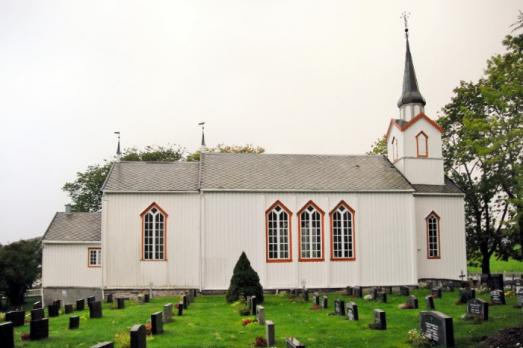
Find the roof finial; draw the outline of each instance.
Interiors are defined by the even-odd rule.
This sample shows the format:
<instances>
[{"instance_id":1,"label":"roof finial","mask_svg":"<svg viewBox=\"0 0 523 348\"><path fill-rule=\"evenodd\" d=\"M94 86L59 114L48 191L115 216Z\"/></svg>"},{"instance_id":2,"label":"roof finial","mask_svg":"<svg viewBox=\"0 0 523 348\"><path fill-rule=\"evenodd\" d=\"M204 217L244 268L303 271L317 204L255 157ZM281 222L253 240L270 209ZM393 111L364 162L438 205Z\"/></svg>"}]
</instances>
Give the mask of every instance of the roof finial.
<instances>
[{"instance_id":1,"label":"roof finial","mask_svg":"<svg viewBox=\"0 0 523 348\"><path fill-rule=\"evenodd\" d=\"M408 39L408 20L410 16L410 12L404 11L401 16L400 18L402 18L404 22L405 30L406 39Z\"/></svg>"},{"instance_id":2,"label":"roof finial","mask_svg":"<svg viewBox=\"0 0 523 348\"><path fill-rule=\"evenodd\" d=\"M205 122L201 122L197 124L200 126L201 126L202 133L201 142L201 151L202 151L206 148L205 137L204 131L205 127Z\"/></svg>"},{"instance_id":3,"label":"roof finial","mask_svg":"<svg viewBox=\"0 0 523 348\"><path fill-rule=\"evenodd\" d=\"M120 131L116 131L113 133L117 135L117 137L118 141L116 153L117 160L119 161L121 157L121 153L120 140Z\"/></svg>"}]
</instances>

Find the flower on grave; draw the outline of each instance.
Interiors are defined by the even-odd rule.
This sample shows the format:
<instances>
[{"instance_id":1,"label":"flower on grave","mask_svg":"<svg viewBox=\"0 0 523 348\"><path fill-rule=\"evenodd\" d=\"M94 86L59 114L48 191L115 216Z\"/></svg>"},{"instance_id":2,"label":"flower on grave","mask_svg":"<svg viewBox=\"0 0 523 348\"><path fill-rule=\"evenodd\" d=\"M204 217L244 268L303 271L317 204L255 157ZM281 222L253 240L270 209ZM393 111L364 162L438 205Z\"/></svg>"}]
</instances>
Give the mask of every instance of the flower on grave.
<instances>
[{"instance_id":1,"label":"flower on grave","mask_svg":"<svg viewBox=\"0 0 523 348\"><path fill-rule=\"evenodd\" d=\"M397 307L400 309L413 309L413 305L412 307L411 305L407 303L402 303L404 304L401 304Z\"/></svg>"},{"instance_id":2,"label":"flower on grave","mask_svg":"<svg viewBox=\"0 0 523 348\"><path fill-rule=\"evenodd\" d=\"M412 346L417 347L431 347L431 341L422 334L420 330L414 329L410 329L407 334L408 336L408 342L412 344Z\"/></svg>"},{"instance_id":3,"label":"flower on grave","mask_svg":"<svg viewBox=\"0 0 523 348\"><path fill-rule=\"evenodd\" d=\"M315 304L314 303L310 309L313 310L319 310L321 307L319 305Z\"/></svg>"},{"instance_id":4,"label":"flower on grave","mask_svg":"<svg viewBox=\"0 0 523 348\"><path fill-rule=\"evenodd\" d=\"M147 322L144 326L145 326L146 332L148 336L151 335L152 335L152 326L151 322Z\"/></svg>"},{"instance_id":5,"label":"flower on grave","mask_svg":"<svg viewBox=\"0 0 523 348\"><path fill-rule=\"evenodd\" d=\"M21 335L21 339L22 341L26 341L30 340L30 334L28 333L22 333Z\"/></svg>"},{"instance_id":6,"label":"flower on grave","mask_svg":"<svg viewBox=\"0 0 523 348\"><path fill-rule=\"evenodd\" d=\"M370 294L368 294L364 296L364 300L369 301L369 300L373 300L373 296Z\"/></svg>"},{"instance_id":7,"label":"flower on grave","mask_svg":"<svg viewBox=\"0 0 523 348\"><path fill-rule=\"evenodd\" d=\"M266 339L264 337L258 336L255 340L255 347L267 347L268 345Z\"/></svg>"},{"instance_id":8,"label":"flower on grave","mask_svg":"<svg viewBox=\"0 0 523 348\"><path fill-rule=\"evenodd\" d=\"M242 325L245 326L249 325L250 324L255 322L255 319L249 318L245 319L242 320Z\"/></svg>"}]
</instances>

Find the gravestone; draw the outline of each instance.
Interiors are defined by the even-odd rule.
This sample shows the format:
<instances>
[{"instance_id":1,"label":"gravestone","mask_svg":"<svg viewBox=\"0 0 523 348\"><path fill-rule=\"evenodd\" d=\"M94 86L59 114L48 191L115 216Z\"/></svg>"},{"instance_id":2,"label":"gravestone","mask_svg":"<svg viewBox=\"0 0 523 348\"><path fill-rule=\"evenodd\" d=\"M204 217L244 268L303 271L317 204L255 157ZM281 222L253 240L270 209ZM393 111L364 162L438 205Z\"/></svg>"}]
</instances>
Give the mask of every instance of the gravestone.
<instances>
[{"instance_id":1,"label":"gravestone","mask_svg":"<svg viewBox=\"0 0 523 348\"><path fill-rule=\"evenodd\" d=\"M344 301L340 299L336 299L334 303L335 314L338 315L344 316L345 314L345 303Z\"/></svg>"},{"instance_id":2,"label":"gravestone","mask_svg":"<svg viewBox=\"0 0 523 348\"><path fill-rule=\"evenodd\" d=\"M413 295L409 295L407 298L407 305L412 309L418 309L419 307L419 305L417 297Z\"/></svg>"},{"instance_id":3,"label":"gravestone","mask_svg":"<svg viewBox=\"0 0 523 348\"><path fill-rule=\"evenodd\" d=\"M14 327L16 327L23 326L25 322L25 311L21 311L17 310L18 311L11 311L6 313L5 316L5 320L8 321L12 322Z\"/></svg>"},{"instance_id":4,"label":"gravestone","mask_svg":"<svg viewBox=\"0 0 523 348\"><path fill-rule=\"evenodd\" d=\"M392 288L391 286L387 286L386 288L385 286L385 290L384 292L388 294L392 294L393 293Z\"/></svg>"},{"instance_id":5,"label":"gravestone","mask_svg":"<svg viewBox=\"0 0 523 348\"><path fill-rule=\"evenodd\" d=\"M380 309L375 309L374 312L374 322L370 324L369 323L369 328L377 330L386 330L386 316L384 311Z\"/></svg>"},{"instance_id":6,"label":"gravestone","mask_svg":"<svg viewBox=\"0 0 523 348\"><path fill-rule=\"evenodd\" d=\"M69 329L78 329L80 324L80 317L78 316L73 316L69 318Z\"/></svg>"},{"instance_id":7,"label":"gravestone","mask_svg":"<svg viewBox=\"0 0 523 348\"><path fill-rule=\"evenodd\" d=\"M57 305L60 310L61 306L61 300L55 300L54 299L53 304Z\"/></svg>"},{"instance_id":8,"label":"gravestone","mask_svg":"<svg viewBox=\"0 0 523 348\"><path fill-rule=\"evenodd\" d=\"M372 299L376 301L378 297L379 289L375 287L373 289L372 287L371 296L372 294Z\"/></svg>"},{"instance_id":9,"label":"gravestone","mask_svg":"<svg viewBox=\"0 0 523 348\"><path fill-rule=\"evenodd\" d=\"M43 308L42 303L41 301L38 301L34 303L32 308L35 309L39 309Z\"/></svg>"},{"instance_id":10,"label":"gravestone","mask_svg":"<svg viewBox=\"0 0 523 348\"><path fill-rule=\"evenodd\" d=\"M14 348L14 327L12 322L9 321L7 322L0 323L0 346L3 348Z\"/></svg>"},{"instance_id":11,"label":"gravestone","mask_svg":"<svg viewBox=\"0 0 523 348\"><path fill-rule=\"evenodd\" d=\"M64 307L64 312L65 314L69 314L73 312L74 310L73 305L71 304L66 304Z\"/></svg>"},{"instance_id":12,"label":"gravestone","mask_svg":"<svg viewBox=\"0 0 523 348\"><path fill-rule=\"evenodd\" d=\"M503 274L482 274L481 277L481 283L487 285L489 289L494 290L504 290L504 283Z\"/></svg>"},{"instance_id":13,"label":"gravestone","mask_svg":"<svg viewBox=\"0 0 523 348\"><path fill-rule=\"evenodd\" d=\"M505 295L503 290L494 290L490 292L491 303L494 305L505 305L506 303Z\"/></svg>"},{"instance_id":14,"label":"gravestone","mask_svg":"<svg viewBox=\"0 0 523 348\"><path fill-rule=\"evenodd\" d=\"M183 294L182 299L183 308L186 309L188 308L188 304L187 297L188 296L184 295Z\"/></svg>"},{"instance_id":15,"label":"gravestone","mask_svg":"<svg viewBox=\"0 0 523 348\"><path fill-rule=\"evenodd\" d=\"M172 322L173 310L173 305L172 303L168 303L163 306L163 322L166 323Z\"/></svg>"},{"instance_id":16,"label":"gravestone","mask_svg":"<svg viewBox=\"0 0 523 348\"><path fill-rule=\"evenodd\" d=\"M358 307L358 305L354 302L348 302L350 303L346 303L346 311L345 309L346 315L348 320L352 320L356 321L359 320Z\"/></svg>"},{"instance_id":17,"label":"gravestone","mask_svg":"<svg viewBox=\"0 0 523 348\"><path fill-rule=\"evenodd\" d=\"M260 305L257 305L257 307L256 312L257 310L256 318L259 324L261 325L265 325L265 311L264 306Z\"/></svg>"},{"instance_id":18,"label":"gravestone","mask_svg":"<svg viewBox=\"0 0 523 348\"><path fill-rule=\"evenodd\" d=\"M470 288L460 288L459 291L459 302L462 304L468 303L469 300L475 298L475 290Z\"/></svg>"},{"instance_id":19,"label":"gravestone","mask_svg":"<svg viewBox=\"0 0 523 348\"><path fill-rule=\"evenodd\" d=\"M44 339L48 338L49 334L49 322L47 318L43 318L45 319L35 320L30 322L30 339L33 340L37 340Z\"/></svg>"},{"instance_id":20,"label":"gravestone","mask_svg":"<svg viewBox=\"0 0 523 348\"><path fill-rule=\"evenodd\" d=\"M96 301L96 300L95 296L91 296L87 298L87 302L88 306L92 303Z\"/></svg>"},{"instance_id":21,"label":"gravestone","mask_svg":"<svg viewBox=\"0 0 523 348\"><path fill-rule=\"evenodd\" d=\"M267 345L270 346L274 346L275 344L275 326L273 322L274 321L268 320L266 322L266 337Z\"/></svg>"},{"instance_id":22,"label":"gravestone","mask_svg":"<svg viewBox=\"0 0 523 348\"><path fill-rule=\"evenodd\" d=\"M100 301L90 302L89 308L90 318L93 319L98 318L102 318L103 315L102 310L102 305Z\"/></svg>"},{"instance_id":23,"label":"gravestone","mask_svg":"<svg viewBox=\"0 0 523 348\"><path fill-rule=\"evenodd\" d=\"M404 286L400 286L400 295L405 296L409 296L410 294L410 289L408 287Z\"/></svg>"},{"instance_id":24,"label":"gravestone","mask_svg":"<svg viewBox=\"0 0 523 348\"><path fill-rule=\"evenodd\" d=\"M387 303L387 294L384 292L379 292L377 295L377 296L376 300L383 303Z\"/></svg>"},{"instance_id":25,"label":"gravestone","mask_svg":"<svg viewBox=\"0 0 523 348\"><path fill-rule=\"evenodd\" d=\"M516 287L517 307L523 307L523 286L521 286Z\"/></svg>"},{"instance_id":26,"label":"gravestone","mask_svg":"<svg viewBox=\"0 0 523 348\"><path fill-rule=\"evenodd\" d=\"M297 339L293 337L291 337L286 339L286 347L289 348L305 348L305 345L303 344Z\"/></svg>"},{"instance_id":27,"label":"gravestone","mask_svg":"<svg viewBox=\"0 0 523 348\"><path fill-rule=\"evenodd\" d=\"M434 288L432 289L431 290L431 294L433 298L442 298L442 289L440 288Z\"/></svg>"},{"instance_id":28,"label":"gravestone","mask_svg":"<svg viewBox=\"0 0 523 348\"><path fill-rule=\"evenodd\" d=\"M309 291L308 289L304 289L303 292L303 298L305 302L308 302L309 300Z\"/></svg>"},{"instance_id":29,"label":"gravestone","mask_svg":"<svg viewBox=\"0 0 523 348\"><path fill-rule=\"evenodd\" d=\"M423 336L440 346L447 347L454 347L454 341L453 322L452 318L440 312L434 311L422 311L420 314L420 329Z\"/></svg>"},{"instance_id":30,"label":"gravestone","mask_svg":"<svg viewBox=\"0 0 523 348\"><path fill-rule=\"evenodd\" d=\"M474 298L474 299L469 300L467 304L467 316L470 318L474 318L479 320L484 321L488 320L488 303L479 299Z\"/></svg>"},{"instance_id":31,"label":"gravestone","mask_svg":"<svg viewBox=\"0 0 523 348\"><path fill-rule=\"evenodd\" d=\"M258 303L257 300L256 296L251 296L251 301L250 306L251 315L256 315L256 307Z\"/></svg>"},{"instance_id":32,"label":"gravestone","mask_svg":"<svg viewBox=\"0 0 523 348\"><path fill-rule=\"evenodd\" d=\"M345 295L348 296L353 296L353 288L351 286L347 286L345 290Z\"/></svg>"},{"instance_id":33,"label":"gravestone","mask_svg":"<svg viewBox=\"0 0 523 348\"><path fill-rule=\"evenodd\" d=\"M44 309L34 309L32 310L31 311L31 321L37 320L41 320L41 319L45 318L45 314Z\"/></svg>"},{"instance_id":34,"label":"gravestone","mask_svg":"<svg viewBox=\"0 0 523 348\"><path fill-rule=\"evenodd\" d=\"M431 311L435 310L434 298L430 295L429 295L425 297L426 307L427 310Z\"/></svg>"},{"instance_id":35,"label":"gravestone","mask_svg":"<svg viewBox=\"0 0 523 348\"><path fill-rule=\"evenodd\" d=\"M141 294L137 296L137 299L140 304L143 304L144 302L144 296Z\"/></svg>"},{"instance_id":36,"label":"gravestone","mask_svg":"<svg viewBox=\"0 0 523 348\"><path fill-rule=\"evenodd\" d=\"M318 306L320 305L320 298L319 294L315 293L313 296L313 304L314 304Z\"/></svg>"},{"instance_id":37,"label":"gravestone","mask_svg":"<svg viewBox=\"0 0 523 348\"><path fill-rule=\"evenodd\" d=\"M85 308L85 300L83 299L80 299L76 300L76 310L79 311L83 311Z\"/></svg>"},{"instance_id":38,"label":"gravestone","mask_svg":"<svg viewBox=\"0 0 523 348\"><path fill-rule=\"evenodd\" d=\"M143 298L144 298L144 303L149 303L150 301L150 294L146 293Z\"/></svg>"},{"instance_id":39,"label":"gravestone","mask_svg":"<svg viewBox=\"0 0 523 348\"><path fill-rule=\"evenodd\" d=\"M91 348L114 348L114 346L113 342L104 342L91 346Z\"/></svg>"},{"instance_id":40,"label":"gravestone","mask_svg":"<svg viewBox=\"0 0 523 348\"><path fill-rule=\"evenodd\" d=\"M125 307L125 299L123 298L117 298L117 309L124 309Z\"/></svg>"},{"instance_id":41,"label":"gravestone","mask_svg":"<svg viewBox=\"0 0 523 348\"><path fill-rule=\"evenodd\" d=\"M131 328L130 333L130 348L146 348L146 339L147 333L146 329L144 325L135 325Z\"/></svg>"},{"instance_id":42,"label":"gravestone","mask_svg":"<svg viewBox=\"0 0 523 348\"><path fill-rule=\"evenodd\" d=\"M178 303L177 307L178 311L178 316L182 316L183 315L183 311L184 307L183 306L183 302L179 302L181 303Z\"/></svg>"},{"instance_id":43,"label":"gravestone","mask_svg":"<svg viewBox=\"0 0 523 348\"><path fill-rule=\"evenodd\" d=\"M107 297L107 303L113 303L113 294L108 294Z\"/></svg>"},{"instance_id":44,"label":"gravestone","mask_svg":"<svg viewBox=\"0 0 523 348\"><path fill-rule=\"evenodd\" d=\"M322 307L323 309L327 309L328 307L328 298L327 296L323 296L322 299Z\"/></svg>"},{"instance_id":45,"label":"gravestone","mask_svg":"<svg viewBox=\"0 0 523 348\"><path fill-rule=\"evenodd\" d=\"M152 334L154 335L158 335L163 333L163 313L161 312L156 312L151 315Z\"/></svg>"},{"instance_id":46,"label":"gravestone","mask_svg":"<svg viewBox=\"0 0 523 348\"><path fill-rule=\"evenodd\" d=\"M353 297L359 298L363 298L363 292L361 288L362 287L357 286L353 288Z\"/></svg>"},{"instance_id":47,"label":"gravestone","mask_svg":"<svg viewBox=\"0 0 523 348\"><path fill-rule=\"evenodd\" d=\"M59 315L59 308L57 304L52 304L48 305L48 316L51 317L58 317Z\"/></svg>"}]
</instances>

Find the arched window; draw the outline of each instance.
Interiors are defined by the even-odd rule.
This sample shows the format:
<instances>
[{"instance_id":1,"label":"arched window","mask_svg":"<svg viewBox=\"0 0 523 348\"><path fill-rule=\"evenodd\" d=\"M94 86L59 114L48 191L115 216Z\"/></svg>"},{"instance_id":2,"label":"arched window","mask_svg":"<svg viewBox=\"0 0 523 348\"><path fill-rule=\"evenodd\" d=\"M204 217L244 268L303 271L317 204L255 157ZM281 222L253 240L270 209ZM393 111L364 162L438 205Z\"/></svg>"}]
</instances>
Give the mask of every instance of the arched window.
<instances>
[{"instance_id":1,"label":"arched window","mask_svg":"<svg viewBox=\"0 0 523 348\"><path fill-rule=\"evenodd\" d=\"M394 136L391 143L392 145L392 151L393 161L395 161L399 158L398 151L398 141Z\"/></svg>"},{"instance_id":2,"label":"arched window","mask_svg":"<svg viewBox=\"0 0 523 348\"><path fill-rule=\"evenodd\" d=\"M355 227L354 229L355 212L348 204L342 201L330 212L331 226L331 256L333 261L346 260L355 260Z\"/></svg>"},{"instance_id":3,"label":"arched window","mask_svg":"<svg viewBox=\"0 0 523 348\"><path fill-rule=\"evenodd\" d=\"M279 201L276 201L266 212L266 256L267 262L287 262L292 260L291 225L291 217L292 213Z\"/></svg>"},{"instance_id":4,"label":"arched window","mask_svg":"<svg viewBox=\"0 0 523 348\"><path fill-rule=\"evenodd\" d=\"M141 215L142 219L142 260L166 260L166 225L168 216L156 203L152 203Z\"/></svg>"},{"instance_id":5,"label":"arched window","mask_svg":"<svg viewBox=\"0 0 523 348\"><path fill-rule=\"evenodd\" d=\"M435 212L431 212L426 218L427 242L427 257L430 259L440 259L440 218Z\"/></svg>"},{"instance_id":6,"label":"arched window","mask_svg":"<svg viewBox=\"0 0 523 348\"><path fill-rule=\"evenodd\" d=\"M416 135L417 153L417 157L428 157L428 136L422 131Z\"/></svg>"},{"instance_id":7,"label":"arched window","mask_svg":"<svg viewBox=\"0 0 523 348\"><path fill-rule=\"evenodd\" d=\"M324 259L323 254L323 226L324 212L310 200L298 213L299 225L299 261L321 261Z\"/></svg>"}]
</instances>

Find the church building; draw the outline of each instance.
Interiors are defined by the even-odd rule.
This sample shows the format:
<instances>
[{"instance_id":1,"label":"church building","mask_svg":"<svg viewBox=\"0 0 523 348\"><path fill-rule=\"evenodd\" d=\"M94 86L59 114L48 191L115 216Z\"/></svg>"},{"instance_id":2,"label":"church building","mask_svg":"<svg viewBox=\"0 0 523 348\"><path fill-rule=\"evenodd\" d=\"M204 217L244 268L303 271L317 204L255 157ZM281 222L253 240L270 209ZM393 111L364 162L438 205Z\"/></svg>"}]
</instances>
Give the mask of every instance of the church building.
<instances>
[{"instance_id":1,"label":"church building","mask_svg":"<svg viewBox=\"0 0 523 348\"><path fill-rule=\"evenodd\" d=\"M390 120L386 134L387 156L361 155L227 154L203 152L199 162L114 162L103 188L102 210L94 213L57 212L43 238L42 286L45 300L60 298L70 301L94 293L153 290L157 293L189 288L211 291L228 289L234 265L244 250L266 290L297 288L340 288L348 286L383 286L416 285L420 279L457 279L466 268L464 193L444 175L442 152L442 128L424 113L425 100L419 90L407 36L403 88L398 104L399 118Z\"/></svg>"}]
</instances>

